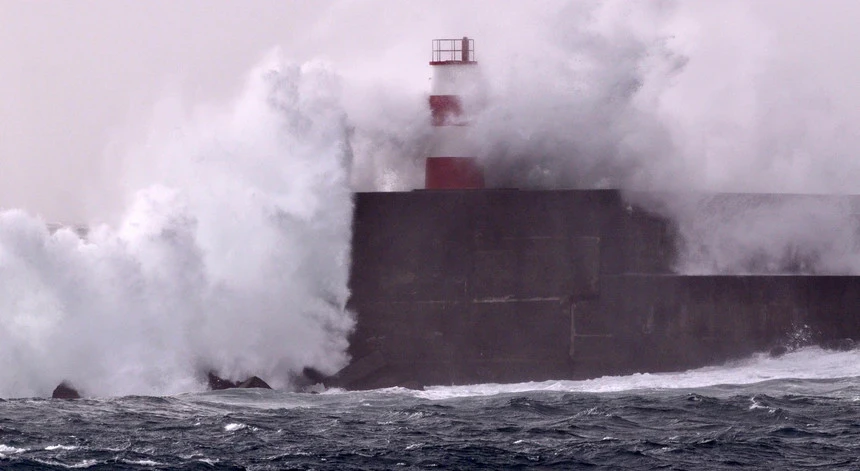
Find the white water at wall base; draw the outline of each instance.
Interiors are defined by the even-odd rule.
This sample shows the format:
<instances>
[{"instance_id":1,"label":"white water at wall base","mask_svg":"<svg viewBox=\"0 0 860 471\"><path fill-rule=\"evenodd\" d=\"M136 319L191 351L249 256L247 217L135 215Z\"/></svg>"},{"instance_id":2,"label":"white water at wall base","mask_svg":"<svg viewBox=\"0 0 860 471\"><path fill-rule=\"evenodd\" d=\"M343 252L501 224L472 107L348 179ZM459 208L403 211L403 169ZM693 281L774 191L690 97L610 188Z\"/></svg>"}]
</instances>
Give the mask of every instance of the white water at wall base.
<instances>
[{"instance_id":1,"label":"white water at wall base","mask_svg":"<svg viewBox=\"0 0 860 471\"><path fill-rule=\"evenodd\" d=\"M680 372L666 373L640 373L622 376L607 376L583 381L550 381L512 384L486 384L463 386L441 386L428 388L424 391L399 390L405 393L428 399L441 399L539 391L572 392L586 393L645 392L651 390L663 390L701 388L725 385L748 385L777 380L823 380L850 379L852 384L857 384L857 379L860 375L860 350L842 351L823 350L817 347L805 347L778 357L762 353L738 361Z\"/></svg>"}]
</instances>

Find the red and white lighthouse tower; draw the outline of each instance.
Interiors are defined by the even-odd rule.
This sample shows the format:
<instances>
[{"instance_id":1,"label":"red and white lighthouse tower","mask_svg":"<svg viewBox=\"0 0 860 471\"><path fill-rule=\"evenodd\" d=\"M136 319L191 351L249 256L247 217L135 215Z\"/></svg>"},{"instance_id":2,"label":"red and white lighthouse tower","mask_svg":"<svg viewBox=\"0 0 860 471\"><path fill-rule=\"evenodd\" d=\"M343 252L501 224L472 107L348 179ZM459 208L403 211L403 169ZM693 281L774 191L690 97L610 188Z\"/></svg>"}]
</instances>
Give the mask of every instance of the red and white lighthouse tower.
<instances>
[{"instance_id":1,"label":"red and white lighthouse tower","mask_svg":"<svg viewBox=\"0 0 860 471\"><path fill-rule=\"evenodd\" d=\"M479 72L475 58L474 40L464 37L460 39L436 39L432 41L432 55L430 63L433 69L432 86L429 102L432 114L433 130L433 144L426 162L425 189L475 189L484 187L483 173L476 159L474 145L469 141L468 130L469 120L464 111L464 99L467 94L475 94L480 85Z\"/></svg>"}]
</instances>

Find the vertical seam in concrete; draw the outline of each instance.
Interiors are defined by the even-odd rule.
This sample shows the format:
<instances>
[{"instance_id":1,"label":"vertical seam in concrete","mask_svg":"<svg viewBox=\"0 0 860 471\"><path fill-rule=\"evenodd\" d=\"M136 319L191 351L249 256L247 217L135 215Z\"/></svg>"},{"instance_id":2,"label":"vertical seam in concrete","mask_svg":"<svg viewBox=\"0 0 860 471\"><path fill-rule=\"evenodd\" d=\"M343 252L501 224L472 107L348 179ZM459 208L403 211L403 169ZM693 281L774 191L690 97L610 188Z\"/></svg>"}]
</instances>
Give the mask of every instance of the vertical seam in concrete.
<instances>
[{"instance_id":1,"label":"vertical seam in concrete","mask_svg":"<svg viewBox=\"0 0 860 471\"><path fill-rule=\"evenodd\" d=\"M575 353L575 339L576 335L575 318L575 309L576 303L571 301L569 309L570 321L570 333L569 356L573 360Z\"/></svg>"}]
</instances>

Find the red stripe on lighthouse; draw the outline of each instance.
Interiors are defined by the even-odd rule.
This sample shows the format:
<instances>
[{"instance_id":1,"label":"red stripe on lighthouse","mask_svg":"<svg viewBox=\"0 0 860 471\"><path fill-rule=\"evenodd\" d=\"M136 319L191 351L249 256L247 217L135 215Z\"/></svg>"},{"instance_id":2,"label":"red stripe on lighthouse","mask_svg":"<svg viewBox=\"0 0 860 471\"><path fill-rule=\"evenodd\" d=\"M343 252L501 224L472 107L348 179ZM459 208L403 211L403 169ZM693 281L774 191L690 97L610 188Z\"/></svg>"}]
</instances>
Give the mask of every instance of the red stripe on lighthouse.
<instances>
[{"instance_id":1,"label":"red stripe on lighthouse","mask_svg":"<svg viewBox=\"0 0 860 471\"><path fill-rule=\"evenodd\" d=\"M463 112L460 98L455 95L430 95L429 102L434 126L442 126L454 124L455 119L463 114Z\"/></svg>"}]
</instances>

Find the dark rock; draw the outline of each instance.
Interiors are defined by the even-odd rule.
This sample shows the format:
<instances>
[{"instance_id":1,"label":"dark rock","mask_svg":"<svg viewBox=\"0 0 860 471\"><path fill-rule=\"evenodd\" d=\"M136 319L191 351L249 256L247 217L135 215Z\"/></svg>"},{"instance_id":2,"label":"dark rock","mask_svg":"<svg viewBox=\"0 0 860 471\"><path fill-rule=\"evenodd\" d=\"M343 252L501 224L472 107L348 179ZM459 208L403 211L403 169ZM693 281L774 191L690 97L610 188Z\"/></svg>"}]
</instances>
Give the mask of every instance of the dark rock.
<instances>
[{"instance_id":1,"label":"dark rock","mask_svg":"<svg viewBox=\"0 0 860 471\"><path fill-rule=\"evenodd\" d=\"M221 390L233 388L237 387L238 384L233 382L229 380L224 379L216 375L214 372L210 371L208 374L208 382L210 390Z\"/></svg>"},{"instance_id":2,"label":"dark rock","mask_svg":"<svg viewBox=\"0 0 860 471\"><path fill-rule=\"evenodd\" d=\"M78 391L67 382L63 380L54 390L52 394L52 398L57 399L78 399L81 397Z\"/></svg>"},{"instance_id":3,"label":"dark rock","mask_svg":"<svg viewBox=\"0 0 860 471\"><path fill-rule=\"evenodd\" d=\"M312 383L323 383L329 376L322 373L314 368L310 367L305 367L302 371L302 376Z\"/></svg>"},{"instance_id":4,"label":"dark rock","mask_svg":"<svg viewBox=\"0 0 860 471\"><path fill-rule=\"evenodd\" d=\"M266 382L257 376L253 376L243 381L235 382L222 378L215 374L211 370L208 374L208 383L211 390L220 390L238 388L255 388L272 389Z\"/></svg>"},{"instance_id":5,"label":"dark rock","mask_svg":"<svg viewBox=\"0 0 860 471\"><path fill-rule=\"evenodd\" d=\"M253 376L236 385L237 388L252 388L273 389L264 381L256 376Z\"/></svg>"}]
</instances>

